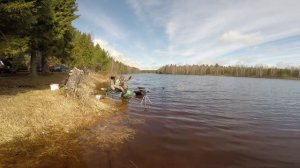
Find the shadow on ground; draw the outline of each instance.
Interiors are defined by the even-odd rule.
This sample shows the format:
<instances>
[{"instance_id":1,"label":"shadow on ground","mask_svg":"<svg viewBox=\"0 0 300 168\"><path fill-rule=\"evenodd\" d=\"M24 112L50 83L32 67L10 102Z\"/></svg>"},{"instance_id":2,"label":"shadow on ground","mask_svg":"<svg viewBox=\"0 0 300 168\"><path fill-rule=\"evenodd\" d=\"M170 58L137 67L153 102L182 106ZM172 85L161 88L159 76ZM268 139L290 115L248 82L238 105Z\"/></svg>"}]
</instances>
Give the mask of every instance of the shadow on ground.
<instances>
[{"instance_id":1,"label":"shadow on ground","mask_svg":"<svg viewBox=\"0 0 300 168\"><path fill-rule=\"evenodd\" d=\"M58 83L61 85L63 85L67 79L68 78L68 74L64 73L53 73L45 75L43 75L35 77L30 76L28 73L21 73L19 74L15 74L3 76L0 76L0 96L3 95L15 95L21 93L23 93L34 90L40 90L49 89L49 85L52 83Z\"/></svg>"}]
</instances>

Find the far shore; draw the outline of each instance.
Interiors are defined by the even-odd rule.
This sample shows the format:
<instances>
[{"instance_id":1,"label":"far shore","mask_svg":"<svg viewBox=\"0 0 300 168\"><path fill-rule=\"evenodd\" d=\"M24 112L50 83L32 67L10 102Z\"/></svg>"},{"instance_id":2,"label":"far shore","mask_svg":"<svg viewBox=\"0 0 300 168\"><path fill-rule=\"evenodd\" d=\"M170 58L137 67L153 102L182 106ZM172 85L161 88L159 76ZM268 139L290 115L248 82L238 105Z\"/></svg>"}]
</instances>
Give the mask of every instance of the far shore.
<instances>
[{"instance_id":1,"label":"far shore","mask_svg":"<svg viewBox=\"0 0 300 168\"><path fill-rule=\"evenodd\" d=\"M270 79L285 80L300 80L300 78L284 77L264 77L248 76L238 76L222 75L216 75L210 74L206 75L192 74L179 74L163 73L145 73L148 74L154 74L169 75L179 75L194 76L212 76L223 77L244 78L248 78L263 79Z\"/></svg>"}]
</instances>

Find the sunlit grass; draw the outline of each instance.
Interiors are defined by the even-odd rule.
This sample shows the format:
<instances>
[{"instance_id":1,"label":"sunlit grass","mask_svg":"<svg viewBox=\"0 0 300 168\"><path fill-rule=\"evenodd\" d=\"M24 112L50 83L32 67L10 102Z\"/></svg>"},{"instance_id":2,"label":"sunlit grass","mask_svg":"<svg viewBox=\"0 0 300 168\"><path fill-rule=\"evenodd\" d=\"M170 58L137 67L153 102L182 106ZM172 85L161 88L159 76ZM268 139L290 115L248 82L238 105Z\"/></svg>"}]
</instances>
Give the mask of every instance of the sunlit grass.
<instances>
[{"instance_id":1,"label":"sunlit grass","mask_svg":"<svg viewBox=\"0 0 300 168\"><path fill-rule=\"evenodd\" d=\"M56 160L59 163L67 158L73 162L77 160L79 165L80 155L80 151L84 148L90 146L101 149L108 148L113 145L121 143L132 136L134 132L133 130L124 125L123 126L116 124L122 120L126 119L126 116L118 114L115 102L108 100L102 102L95 99L94 94L98 93L94 88L101 83L106 82L106 77L96 74L92 74L86 78L81 86L80 95L79 97L68 96L63 89L56 91L50 91L48 84L58 79L62 80L66 77L60 74L52 76L35 78L33 81L25 77L6 78L6 86L2 85L0 92L0 117L1 121L0 126L0 167L3 166L21 167L25 165L31 167L37 167L49 162L49 158ZM17 87L22 85L25 87Z\"/></svg>"}]
</instances>

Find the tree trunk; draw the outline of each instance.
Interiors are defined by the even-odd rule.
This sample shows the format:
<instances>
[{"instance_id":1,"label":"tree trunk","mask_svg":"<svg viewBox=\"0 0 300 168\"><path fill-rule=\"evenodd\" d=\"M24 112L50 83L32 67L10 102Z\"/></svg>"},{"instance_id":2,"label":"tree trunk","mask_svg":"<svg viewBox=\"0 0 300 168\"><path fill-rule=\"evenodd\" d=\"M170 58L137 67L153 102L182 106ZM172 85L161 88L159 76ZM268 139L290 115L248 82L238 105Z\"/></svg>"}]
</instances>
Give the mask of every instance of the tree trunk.
<instances>
[{"instance_id":1,"label":"tree trunk","mask_svg":"<svg viewBox=\"0 0 300 168\"><path fill-rule=\"evenodd\" d=\"M45 54L42 55L41 64L41 69L43 74L45 74L49 73L49 67L47 63Z\"/></svg>"},{"instance_id":2,"label":"tree trunk","mask_svg":"<svg viewBox=\"0 0 300 168\"><path fill-rule=\"evenodd\" d=\"M32 51L31 54L31 62L30 71L32 76L37 76L37 52L36 51Z\"/></svg>"}]
</instances>

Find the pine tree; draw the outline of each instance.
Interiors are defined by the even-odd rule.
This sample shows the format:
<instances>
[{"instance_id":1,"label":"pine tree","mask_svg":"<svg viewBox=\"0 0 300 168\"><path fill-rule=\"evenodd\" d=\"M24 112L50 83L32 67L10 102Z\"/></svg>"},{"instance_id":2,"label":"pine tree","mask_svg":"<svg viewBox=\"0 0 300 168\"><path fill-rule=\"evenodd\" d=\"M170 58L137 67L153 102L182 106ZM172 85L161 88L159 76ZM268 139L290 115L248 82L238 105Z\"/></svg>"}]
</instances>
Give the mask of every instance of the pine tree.
<instances>
[{"instance_id":1,"label":"pine tree","mask_svg":"<svg viewBox=\"0 0 300 168\"><path fill-rule=\"evenodd\" d=\"M47 57L55 55L55 56L66 60L70 53L71 48L70 43L72 39L71 35L74 28L72 27L71 22L78 17L75 14L77 7L75 0L1 0L0 5L0 57L13 57L23 55L30 52L31 58L31 71L33 75L36 75L37 65L37 58L41 57L44 66Z\"/></svg>"},{"instance_id":2,"label":"pine tree","mask_svg":"<svg viewBox=\"0 0 300 168\"><path fill-rule=\"evenodd\" d=\"M93 60L92 60L94 65L93 69L95 69L97 71L103 71L107 70L109 60L109 56L108 52L101 48L99 44L97 44L94 49L94 53Z\"/></svg>"},{"instance_id":3,"label":"pine tree","mask_svg":"<svg viewBox=\"0 0 300 168\"><path fill-rule=\"evenodd\" d=\"M90 35L76 31L75 33L74 31L74 40L72 43L73 48L71 52L71 63L69 63L73 66L82 67L89 67L93 64L94 48L94 46Z\"/></svg>"},{"instance_id":4,"label":"pine tree","mask_svg":"<svg viewBox=\"0 0 300 168\"><path fill-rule=\"evenodd\" d=\"M70 52L66 51L70 46L71 38L70 33L73 29L71 23L71 22L78 17L73 13L77 10L77 6L74 0L68 0L64 1L60 0L36 0L35 8L37 9L37 23L33 27L31 33L31 40L32 44L31 49L31 58L32 56L31 67L32 71L31 72L34 76L36 73L36 60L37 56L41 57L42 62L42 66L45 67L46 59L49 56L55 55L60 58L68 57ZM44 70L47 68L43 68Z\"/></svg>"},{"instance_id":5,"label":"pine tree","mask_svg":"<svg viewBox=\"0 0 300 168\"><path fill-rule=\"evenodd\" d=\"M15 57L25 53L30 49L30 34L28 33L32 25L32 24L36 22L35 9L35 0L1 0L0 5L0 59L4 57Z\"/></svg>"},{"instance_id":6,"label":"pine tree","mask_svg":"<svg viewBox=\"0 0 300 168\"><path fill-rule=\"evenodd\" d=\"M77 9L77 5L74 0L51 0L52 3L51 8L51 12L53 21L52 40L49 47L50 47L49 51L46 56L53 56L53 55L59 58L64 62L66 62L69 58L71 53L72 47L71 43L73 39L73 35L76 30L73 28L71 24L73 20L75 20L78 16L74 14Z\"/></svg>"}]
</instances>

